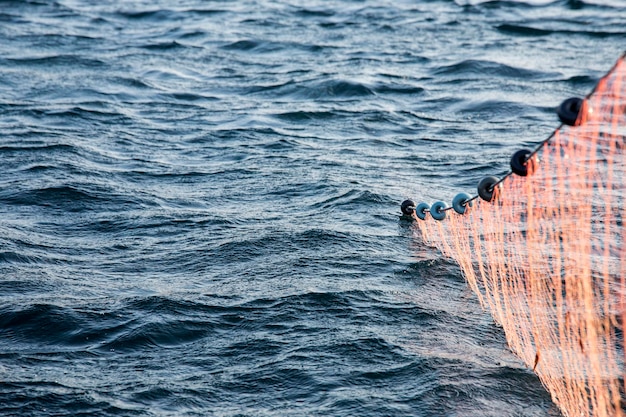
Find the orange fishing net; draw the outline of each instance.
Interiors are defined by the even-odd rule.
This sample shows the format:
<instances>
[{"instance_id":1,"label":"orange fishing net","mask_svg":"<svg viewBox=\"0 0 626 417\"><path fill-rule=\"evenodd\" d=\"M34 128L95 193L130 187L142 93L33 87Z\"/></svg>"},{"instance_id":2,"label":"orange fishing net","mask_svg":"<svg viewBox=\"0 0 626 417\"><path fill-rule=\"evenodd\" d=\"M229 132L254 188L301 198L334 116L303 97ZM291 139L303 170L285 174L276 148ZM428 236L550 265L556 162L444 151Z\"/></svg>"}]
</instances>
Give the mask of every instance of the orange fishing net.
<instances>
[{"instance_id":1,"label":"orange fishing net","mask_svg":"<svg viewBox=\"0 0 626 417\"><path fill-rule=\"evenodd\" d=\"M509 346L538 376L565 416L624 416L624 323L626 319L626 233L624 229L626 194L626 56L624 54L584 101L575 126L562 125L534 154L533 170L526 176L509 175L499 186L493 202L476 199L463 215L447 210L444 221L436 221L430 216L417 221L423 239L458 262L470 286L484 307L489 309L497 323L503 327Z\"/></svg>"}]
</instances>

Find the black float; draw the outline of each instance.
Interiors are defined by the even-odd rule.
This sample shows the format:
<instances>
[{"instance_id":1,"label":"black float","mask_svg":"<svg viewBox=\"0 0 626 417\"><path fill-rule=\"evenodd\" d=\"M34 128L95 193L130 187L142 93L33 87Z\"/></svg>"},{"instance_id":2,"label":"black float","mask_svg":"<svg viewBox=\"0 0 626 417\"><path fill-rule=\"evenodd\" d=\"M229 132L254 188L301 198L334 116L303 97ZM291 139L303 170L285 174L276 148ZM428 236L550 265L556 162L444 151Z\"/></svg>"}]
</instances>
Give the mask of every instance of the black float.
<instances>
[{"instance_id":1,"label":"black float","mask_svg":"<svg viewBox=\"0 0 626 417\"><path fill-rule=\"evenodd\" d=\"M571 126L576 126L578 117L583 104L583 99L575 97L564 100L561 104L557 109L557 114L559 118L562 123Z\"/></svg>"},{"instance_id":2,"label":"black float","mask_svg":"<svg viewBox=\"0 0 626 417\"><path fill-rule=\"evenodd\" d=\"M532 174L536 167L537 161L536 155L539 150L550 141L556 132L539 144L535 150L522 149L514 153L510 161L511 171L504 176L502 180L494 176L487 176L478 183L477 190L478 195L473 197L465 193L460 193L455 196L450 207L444 202L438 201L431 206L423 202L417 205L411 200L405 200L401 206L402 214L408 216L414 215L423 221L426 217L429 212L431 217L437 220L445 219L447 210L453 209L457 213L462 215L467 212L467 208L472 206L472 201L479 197L484 201L491 202L497 197L497 191L503 181L513 174L524 177ZM579 115L585 104L583 99L575 97L564 100L556 110L559 119L564 125L577 126L579 122Z\"/></svg>"}]
</instances>

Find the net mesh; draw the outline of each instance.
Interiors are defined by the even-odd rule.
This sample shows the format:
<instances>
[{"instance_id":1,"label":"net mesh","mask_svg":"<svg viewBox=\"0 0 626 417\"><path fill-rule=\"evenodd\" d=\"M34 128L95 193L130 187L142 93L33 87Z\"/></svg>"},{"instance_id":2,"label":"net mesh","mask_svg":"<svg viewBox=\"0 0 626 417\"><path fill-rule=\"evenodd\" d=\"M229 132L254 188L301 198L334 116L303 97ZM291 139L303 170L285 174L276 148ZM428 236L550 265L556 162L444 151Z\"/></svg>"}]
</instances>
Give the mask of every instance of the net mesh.
<instances>
[{"instance_id":1,"label":"net mesh","mask_svg":"<svg viewBox=\"0 0 626 417\"><path fill-rule=\"evenodd\" d=\"M626 252L623 246L626 236L624 226L626 190L624 153L626 144L626 59L624 54L583 103L576 126L562 125L535 153L533 172L525 177L511 175L501 183L492 202L478 200L462 215L449 211L442 222L428 218L417 221L423 239L457 262L482 305L490 311L495 321L503 327L510 349L535 372L565 416L624 416L624 343L623 324L626 319Z\"/></svg>"}]
</instances>

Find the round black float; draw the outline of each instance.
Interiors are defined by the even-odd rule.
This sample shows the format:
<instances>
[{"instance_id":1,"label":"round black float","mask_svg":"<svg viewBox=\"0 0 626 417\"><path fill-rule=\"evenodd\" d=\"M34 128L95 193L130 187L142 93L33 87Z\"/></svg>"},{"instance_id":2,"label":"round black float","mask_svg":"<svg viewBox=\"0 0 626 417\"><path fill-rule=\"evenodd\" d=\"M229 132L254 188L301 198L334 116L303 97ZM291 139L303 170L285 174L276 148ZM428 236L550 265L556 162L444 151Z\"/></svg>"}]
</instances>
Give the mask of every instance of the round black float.
<instances>
[{"instance_id":1,"label":"round black float","mask_svg":"<svg viewBox=\"0 0 626 417\"><path fill-rule=\"evenodd\" d=\"M557 109L557 114L561 122L567 125L572 126L576 126L578 117L584 101L580 98L574 97L565 100L561 104Z\"/></svg>"},{"instance_id":2,"label":"round black float","mask_svg":"<svg viewBox=\"0 0 626 417\"><path fill-rule=\"evenodd\" d=\"M415 203L411 200L406 200L401 203L401 210L403 214L403 215L410 216L414 213L415 207Z\"/></svg>"},{"instance_id":3,"label":"round black float","mask_svg":"<svg viewBox=\"0 0 626 417\"><path fill-rule=\"evenodd\" d=\"M478 194L484 201L490 202L493 200L495 191L495 185L500 181L497 177L493 176L489 176L482 179L479 183L477 187Z\"/></svg>"},{"instance_id":4,"label":"round black float","mask_svg":"<svg viewBox=\"0 0 626 417\"><path fill-rule=\"evenodd\" d=\"M511 159L510 164L512 172L520 176L526 176L534 171L534 159L529 157L532 155L532 151L525 149L521 149L514 153Z\"/></svg>"}]
</instances>

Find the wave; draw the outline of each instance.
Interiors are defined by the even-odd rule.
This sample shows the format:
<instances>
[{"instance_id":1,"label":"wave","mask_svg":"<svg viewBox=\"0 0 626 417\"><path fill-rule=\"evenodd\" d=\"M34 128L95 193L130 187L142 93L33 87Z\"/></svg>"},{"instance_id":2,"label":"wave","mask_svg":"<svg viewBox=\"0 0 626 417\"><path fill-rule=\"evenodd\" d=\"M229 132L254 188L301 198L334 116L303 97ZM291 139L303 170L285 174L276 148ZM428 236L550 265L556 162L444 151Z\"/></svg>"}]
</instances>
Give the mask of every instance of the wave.
<instances>
[{"instance_id":1,"label":"wave","mask_svg":"<svg viewBox=\"0 0 626 417\"><path fill-rule=\"evenodd\" d=\"M138 11L124 10L119 10L114 13L115 17L130 21L148 22L159 23L171 21L176 22L186 18L191 15L194 15L202 17L210 17L228 12L228 9L214 8L195 8L168 9L158 9Z\"/></svg>"},{"instance_id":2,"label":"wave","mask_svg":"<svg viewBox=\"0 0 626 417\"><path fill-rule=\"evenodd\" d=\"M292 53L295 51L301 51L313 53L318 53L325 49L324 46L316 44L307 44L295 42L275 42L263 40L251 39L244 39L222 45L221 48L227 51L252 52L264 54L267 53L274 53L288 50Z\"/></svg>"},{"instance_id":3,"label":"wave","mask_svg":"<svg viewBox=\"0 0 626 417\"><path fill-rule=\"evenodd\" d=\"M557 23L556 28L547 28L535 27L539 25L547 26L543 23L537 25L503 24L497 25L497 29L502 32L515 35L535 37L541 37L557 35L582 35L597 38L623 37L626 33L626 31L617 29L621 26L616 26L616 30L591 30L584 26L577 27L576 25L566 24L565 22L561 24ZM563 27L569 27L566 29Z\"/></svg>"},{"instance_id":4,"label":"wave","mask_svg":"<svg viewBox=\"0 0 626 417\"><path fill-rule=\"evenodd\" d=\"M591 9L600 10L623 9L623 3L619 0L455 0L455 3L461 6L474 6L494 8L504 7L509 8L513 7L522 9L535 8L541 8L558 7L566 9L574 10Z\"/></svg>"},{"instance_id":5,"label":"wave","mask_svg":"<svg viewBox=\"0 0 626 417\"><path fill-rule=\"evenodd\" d=\"M36 206L59 210L68 213L77 213L89 211L101 211L106 207L116 208L116 210L136 208L141 208L152 204L145 199L140 199L129 194L122 194L107 187L101 187L89 185L59 185L40 188L20 190L10 190L0 192L0 200L7 204L17 206Z\"/></svg>"},{"instance_id":6,"label":"wave","mask_svg":"<svg viewBox=\"0 0 626 417\"><path fill-rule=\"evenodd\" d=\"M66 67L74 69L79 68L102 69L107 67L108 63L100 59L94 58L90 58L77 54L59 54L57 55L49 55L34 57L4 58L3 61L10 66L21 66L30 68L35 67L49 67L51 66Z\"/></svg>"},{"instance_id":7,"label":"wave","mask_svg":"<svg viewBox=\"0 0 626 417\"><path fill-rule=\"evenodd\" d=\"M342 207L349 210L360 210L373 205L390 202L388 196L367 191L361 191L353 189L340 194L329 197L312 205L312 208L338 208Z\"/></svg>"},{"instance_id":8,"label":"wave","mask_svg":"<svg viewBox=\"0 0 626 417\"><path fill-rule=\"evenodd\" d=\"M467 59L453 64L444 66L434 69L432 73L436 75L477 75L483 77L495 76L508 78L540 80L552 76L556 74L543 71L525 69L492 61L484 60Z\"/></svg>"}]
</instances>

